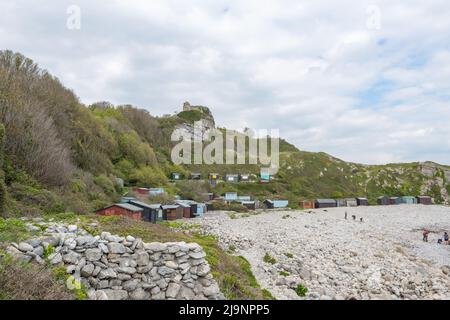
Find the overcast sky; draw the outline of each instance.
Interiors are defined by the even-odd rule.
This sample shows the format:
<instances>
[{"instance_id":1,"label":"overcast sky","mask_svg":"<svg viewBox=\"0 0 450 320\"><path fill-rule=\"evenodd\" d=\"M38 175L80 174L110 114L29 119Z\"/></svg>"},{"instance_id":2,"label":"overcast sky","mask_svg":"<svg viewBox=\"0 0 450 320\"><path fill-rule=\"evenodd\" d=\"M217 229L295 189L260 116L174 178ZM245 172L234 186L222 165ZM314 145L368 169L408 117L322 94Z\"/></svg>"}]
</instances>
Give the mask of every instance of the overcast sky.
<instances>
[{"instance_id":1,"label":"overcast sky","mask_svg":"<svg viewBox=\"0 0 450 320\"><path fill-rule=\"evenodd\" d=\"M236 1L188 1L152 0L122 1L0 0L0 48L21 52L48 70L76 93L84 104L105 100L118 104L130 104L147 109L156 116L180 110L184 101L210 107L218 125L236 129L251 128L280 129L280 135L303 150L326 152L348 161L373 164L379 163L430 160L450 165L450 7L447 0L401 1L279 1L244 0ZM71 9L69 5L77 5L81 11L80 29Z\"/></svg>"}]
</instances>

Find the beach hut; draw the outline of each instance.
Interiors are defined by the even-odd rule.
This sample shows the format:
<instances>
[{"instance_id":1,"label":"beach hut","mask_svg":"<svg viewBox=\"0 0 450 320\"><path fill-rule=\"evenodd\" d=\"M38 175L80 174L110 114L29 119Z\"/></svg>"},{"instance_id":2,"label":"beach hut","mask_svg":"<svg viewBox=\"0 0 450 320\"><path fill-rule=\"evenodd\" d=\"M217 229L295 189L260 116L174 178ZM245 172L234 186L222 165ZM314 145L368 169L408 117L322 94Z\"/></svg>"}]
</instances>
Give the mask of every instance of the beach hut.
<instances>
[{"instance_id":1,"label":"beach hut","mask_svg":"<svg viewBox=\"0 0 450 320\"><path fill-rule=\"evenodd\" d=\"M183 214L183 218L191 218L192 214L192 209L190 204L186 202L182 201L177 201L176 203L182 208Z\"/></svg>"},{"instance_id":2,"label":"beach hut","mask_svg":"<svg viewBox=\"0 0 450 320\"><path fill-rule=\"evenodd\" d=\"M338 207L345 207L346 205L345 199L336 199L337 208Z\"/></svg>"},{"instance_id":3,"label":"beach hut","mask_svg":"<svg viewBox=\"0 0 450 320\"><path fill-rule=\"evenodd\" d=\"M179 173L174 172L176 173L172 173L172 180L181 180L181 174Z\"/></svg>"},{"instance_id":4,"label":"beach hut","mask_svg":"<svg viewBox=\"0 0 450 320\"><path fill-rule=\"evenodd\" d=\"M395 205L400 204L400 200L399 197L389 197L389 205Z\"/></svg>"},{"instance_id":5,"label":"beach hut","mask_svg":"<svg viewBox=\"0 0 450 320\"><path fill-rule=\"evenodd\" d=\"M256 210L256 202L254 201L241 201L241 204L250 210Z\"/></svg>"},{"instance_id":6,"label":"beach hut","mask_svg":"<svg viewBox=\"0 0 450 320\"><path fill-rule=\"evenodd\" d=\"M266 208L271 209L273 209L274 208L273 203L273 201L269 199L267 199L263 201L264 204Z\"/></svg>"},{"instance_id":7,"label":"beach hut","mask_svg":"<svg viewBox=\"0 0 450 320\"><path fill-rule=\"evenodd\" d=\"M250 175L248 174L243 174L239 175L239 181L242 182L246 182L250 181Z\"/></svg>"},{"instance_id":8,"label":"beach hut","mask_svg":"<svg viewBox=\"0 0 450 320\"><path fill-rule=\"evenodd\" d=\"M432 198L429 196L418 196L417 199L417 203L420 204L427 205L431 205L432 203Z\"/></svg>"},{"instance_id":9,"label":"beach hut","mask_svg":"<svg viewBox=\"0 0 450 320\"><path fill-rule=\"evenodd\" d=\"M149 188L140 187L136 187L132 189L134 190L133 191L138 194L143 195L148 195L150 190Z\"/></svg>"},{"instance_id":10,"label":"beach hut","mask_svg":"<svg viewBox=\"0 0 450 320\"><path fill-rule=\"evenodd\" d=\"M143 211L141 217L142 220L154 223L159 220L162 220L162 211L161 204L149 204L136 200L131 200L129 203L137 207L139 207L143 209Z\"/></svg>"},{"instance_id":11,"label":"beach hut","mask_svg":"<svg viewBox=\"0 0 450 320\"><path fill-rule=\"evenodd\" d=\"M177 204L175 205L164 205L162 206L163 214L163 220L171 220L182 219L183 217L183 208Z\"/></svg>"},{"instance_id":12,"label":"beach hut","mask_svg":"<svg viewBox=\"0 0 450 320\"><path fill-rule=\"evenodd\" d=\"M238 200L238 196L237 192L226 192L225 195L225 201L231 202L232 201L236 201Z\"/></svg>"},{"instance_id":13,"label":"beach hut","mask_svg":"<svg viewBox=\"0 0 450 320\"><path fill-rule=\"evenodd\" d=\"M148 192L150 196L155 196L160 195L165 193L165 189L163 188L150 188Z\"/></svg>"},{"instance_id":14,"label":"beach hut","mask_svg":"<svg viewBox=\"0 0 450 320\"><path fill-rule=\"evenodd\" d=\"M305 200L300 202L300 206L304 209L314 209L315 207L314 201L309 200Z\"/></svg>"},{"instance_id":15,"label":"beach hut","mask_svg":"<svg viewBox=\"0 0 450 320\"><path fill-rule=\"evenodd\" d=\"M380 205L389 205L389 198L386 196L381 196L377 198L377 204Z\"/></svg>"},{"instance_id":16,"label":"beach hut","mask_svg":"<svg viewBox=\"0 0 450 320\"><path fill-rule=\"evenodd\" d=\"M416 204L417 202L417 201L416 197L410 196L403 196L399 198L399 202L402 204Z\"/></svg>"},{"instance_id":17,"label":"beach hut","mask_svg":"<svg viewBox=\"0 0 450 320\"><path fill-rule=\"evenodd\" d=\"M251 201L251 196L238 196L237 200L240 201Z\"/></svg>"},{"instance_id":18,"label":"beach hut","mask_svg":"<svg viewBox=\"0 0 450 320\"><path fill-rule=\"evenodd\" d=\"M345 203L345 206L348 207L356 207L358 205L357 202L356 198L346 198L344 199Z\"/></svg>"},{"instance_id":19,"label":"beach hut","mask_svg":"<svg viewBox=\"0 0 450 320\"><path fill-rule=\"evenodd\" d=\"M287 200L273 200L273 207L276 208L284 208L288 207L289 203L289 201Z\"/></svg>"},{"instance_id":20,"label":"beach hut","mask_svg":"<svg viewBox=\"0 0 450 320\"><path fill-rule=\"evenodd\" d=\"M138 200L134 197L122 197L120 201L122 203L128 203L133 200Z\"/></svg>"},{"instance_id":21,"label":"beach hut","mask_svg":"<svg viewBox=\"0 0 450 320\"><path fill-rule=\"evenodd\" d=\"M316 199L315 202L315 208L327 208L336 207L337 205L336 200L332 199Z\"/></svg>"},{"instance_id":22,"label":"beach hut","mask_svg":"<svg viewBox=\"0 0 450 320\"><path fill-rule=\"evenodd\" d=\"M123 216L136 220L141 220L141 217L143 210L142 208L138 207L128 203L117 203L119 204L114 204L96 211L96 214L104 216Z\"/></svg>"},{"instance_id":23,"label":"beach hut","mask_svg":"<svg viewBox=\"0 0 450 320\"><path fill-rule=\"evenodd\" d=\"M237 183L239 180L239 176L236 174L227 174L225 177L225 181L228 183Z\"/></svg>"},{"instance_id":24,"label":"beach hut","mask_svg":"<svg viewBox=\"0 0 450 320\"><path fill-rule=\"evenodd\" d=\"M199 173L191 173L190 175L190 179L193 180L201 180L201 174Z\"/></svg>"},{"instance_id":25,"label":"beach hut","mask_svg":"<svg viewBox=\"0 0 450 320\"><path fill-rule=\"evenodd\" d=\"M288 206L289 202L288 200L275 200L267 199L263 202L268 209L286 208Z\"/></svg>"},{"instance_id":26,"label":"beach hut","mask_svg":"<svg viewBox=\"0 0 450 320\"><path fill-rule=\"evenodd\" d=\"M270 180L270 173L266 170L261 169L260 174L260 182L263 183L268 183Z\"/></svg>"},{"instance_id":27,"label":"beach hut","mask_svg":"<svg viewBox=\"0 0 450 320\"><path fill-rule=\"evenodd\" d=\"M207 211L207 205L204 203L197 203L197 209L194 215L197 217L203 217Z\"/></svg>"},{"instance_id":28,"label":"beach hut","mask_svg":"<svg viewBox=\"0 0 450 320\"><path fill-rule=\"evenodd\" d=\"M218 181L220 177L218 173L211 173L208 175L208 179L209 181L212 186L216 186L217 182Z\"/></svg>"},{"instance_id":29,"label":"beach hut","mask_svg":"<svg viewBox=\"0 0 450 320\"><path fill-rule=\"evenodd\" d=\"M369 205L368 200L367 198L361 197L357 197L356 199L357 203L357 206L367 206Z\"/></svg>"}]
</instances>

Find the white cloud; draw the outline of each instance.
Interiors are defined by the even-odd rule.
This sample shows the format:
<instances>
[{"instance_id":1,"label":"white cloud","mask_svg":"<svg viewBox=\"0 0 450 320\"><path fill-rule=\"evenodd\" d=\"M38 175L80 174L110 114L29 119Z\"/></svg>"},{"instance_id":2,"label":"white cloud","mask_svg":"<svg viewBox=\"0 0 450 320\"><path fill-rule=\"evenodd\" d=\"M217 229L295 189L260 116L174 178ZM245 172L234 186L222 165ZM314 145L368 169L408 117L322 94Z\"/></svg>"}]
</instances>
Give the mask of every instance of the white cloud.
<instances>
[{"instance_id":1,"label":"white cloud","mask_svg":"<svg viewBox=\"0 0 450 320\"><path fill-rule=\"evenodd\" d=\"M40 1L38 6L23 0L12 1L0 0L0 46L20 52L32 58L74 90L85 104L106 99L116 104L128 103L147 108L154 114L170 113L180 108L183 101L210 106L219 125L242 130L244 126L258 128L279 128L281 135L302 149L326 152L350 161L370 163L429 160L450 163L450 105L450 49L447 44L450 37L450 9L445 0L387 1L319 1L300 3L294 0L276 1L181 1L171 0L97 1ZM80 6L82 16L81 31L66 29L66 8L73 3ZM379 29L366 27L373 11L367 9L370 4L379 8Z\"/></svg>"}]
</instances>

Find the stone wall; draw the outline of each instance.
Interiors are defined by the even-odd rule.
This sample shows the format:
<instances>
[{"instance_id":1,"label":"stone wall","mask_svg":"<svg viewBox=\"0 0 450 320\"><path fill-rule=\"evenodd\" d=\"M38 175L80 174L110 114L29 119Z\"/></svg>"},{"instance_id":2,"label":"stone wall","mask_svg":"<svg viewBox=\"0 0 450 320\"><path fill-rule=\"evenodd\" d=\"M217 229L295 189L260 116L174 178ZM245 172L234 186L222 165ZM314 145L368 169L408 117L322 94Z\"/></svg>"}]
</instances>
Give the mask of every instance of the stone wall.
<instances>
[{"instance_id":1,"label":"stone wall","mask_svg":"<svg viewBox=\"0 0 450 320\"><path fill-rule=\"evenodd\" d=\"M44 263L46 258L52 266L64 266L72 279L84 284L87 289L89 299L98 300L119 300L132 299L136 300L157 299L224 299L216 282L210 273L210 267L205 259L205 253L200 245L196 243L173 242L169 243L146 243L131 236L121 237L104 232L99 236L94 236L74 225L68 225L53 223L41 223L46 229L42 236L18 244L13 243L7 248L7 252L16 258L27 261L35 260L39 263Z\"/></svg>"}]
</instances>

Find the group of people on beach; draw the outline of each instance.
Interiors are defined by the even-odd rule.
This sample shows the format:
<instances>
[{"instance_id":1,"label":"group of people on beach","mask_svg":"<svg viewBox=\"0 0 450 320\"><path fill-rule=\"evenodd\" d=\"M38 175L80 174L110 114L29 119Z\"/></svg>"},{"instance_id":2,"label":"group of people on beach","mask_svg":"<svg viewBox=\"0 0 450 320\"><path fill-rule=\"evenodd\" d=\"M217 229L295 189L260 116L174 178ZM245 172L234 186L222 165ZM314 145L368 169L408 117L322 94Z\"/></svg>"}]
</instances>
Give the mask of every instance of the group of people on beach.
<instances>
[{"instance_id":1,"label":"group of people on beach","mask_svg":"<svg viewBox=\"0 0 450 320\"><path fill-rule=\"evenodd\" d=\"M444 232L443 237L438 239L437 242L439 244L449 245L450 244L449 239L448 233L446 232ZM424 242L428 242L428 236L430 232L431 231L426 228L424 228L423 231L423 240Z\"/></svg>"},{"instance_id":2,"label":"group of people on beach","mask_svg":"<svg viewBox=\"0 0 450 320\"><path fill-rule=\"evenodd\" d=\"M345 214L344 218L345 218L346 221L348 216L347 212L346 210ZM352 219L355 220L357 219L356 215L352 215ZM359 220L361 222L363 222L363 218L361 216Z\"/></svg>"}]
</instances>

